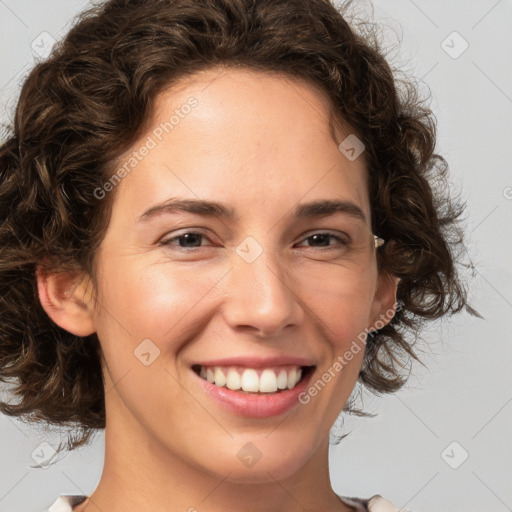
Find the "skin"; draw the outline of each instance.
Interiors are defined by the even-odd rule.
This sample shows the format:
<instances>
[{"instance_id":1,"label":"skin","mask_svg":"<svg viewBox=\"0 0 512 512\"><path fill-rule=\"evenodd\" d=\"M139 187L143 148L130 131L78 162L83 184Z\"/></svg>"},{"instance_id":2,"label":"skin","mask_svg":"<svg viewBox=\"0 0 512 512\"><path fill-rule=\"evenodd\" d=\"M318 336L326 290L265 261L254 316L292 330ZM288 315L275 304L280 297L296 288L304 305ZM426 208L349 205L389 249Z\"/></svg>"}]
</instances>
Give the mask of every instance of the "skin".
<instances>
[{"instance_id":1,"label":"skin","mask_svg":"<svg viewBox=\"0 0 512 512\"><path fill-rule=\"evenodd\" d=\"M322 93L307 83L250 69L205 70L157 97L154 114L147 131L131 149L138 150L156 128L193 95L199 104L118 184L111 220L98 254L98 304L93 301L91 280L71 274L37 274L41 304L55 323L80 337L96 332L102 346L106 402L105 463L98 488L74 510L92 512L195 510L213 512L242 509L247 512L322 510L352 511L331 489L328 466L329 431L355 386L365 350L360 350L308 404L296 406L290 413L264 419L244 418L222 409L203 392L189 366L195 361L239 355L296 355L311 358L317 366L312 383L328 370L358 336L394 307L397 279L378 272L369 220L371 215L364 155L351 162L337 148L351 130L338 128L334 140L329 129L329 103ZM148 208L172 197L215 200L236 209L235 220L213 218L187 213L163 215L141 224L136 219ZM296 204L319 199L346 199L361 207L368 221L361 223L346 215L300 220L288 216ZM355 240L348 250L329 238L333 251L307 237L326 230L331 234L349 233ZM247 263L235 250L248 235L254 238L264 251L253 263ZM158 244L188 231L205 233L194 249ZM142 340L150 338L161 354L147 367L133 353ZM236 455L250 441L263 455L253 467L245 467Z\"/></svg>"}]
</instances>

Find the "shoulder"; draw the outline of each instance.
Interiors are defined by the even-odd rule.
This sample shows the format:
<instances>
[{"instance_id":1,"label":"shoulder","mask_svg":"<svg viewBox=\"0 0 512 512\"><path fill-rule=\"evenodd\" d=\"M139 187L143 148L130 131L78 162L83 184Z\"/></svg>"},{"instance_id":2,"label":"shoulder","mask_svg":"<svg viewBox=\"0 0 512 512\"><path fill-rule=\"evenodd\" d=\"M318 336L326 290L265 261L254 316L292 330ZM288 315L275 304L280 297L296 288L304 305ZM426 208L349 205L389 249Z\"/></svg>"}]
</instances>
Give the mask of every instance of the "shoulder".
<instances>
[{"instance_id":1,"label":"shoulder","mask_svg":"<svg viewBox=\"0 0 512 512\"><path fill-rule=\"evenodd\" d=\"M88 497L84 495L60 495L57 499L45 512L72 512L73 507L84 501Z\"/></svg>"},{"instance_id":2,"label":"shoulder","mask_svg":"<svg viewBox=\"0 0 512 512\"><path fill-rule=\"evenodd\" d=\"M399 512L399 508L395 506L389 501L380 495L377 494L371 497L368 501L368 510L371 512Z\"/></svg>"},{"instance_id":3,"label":"shoulder","mask_svg":"<svg viewBox=\"0 0 512 512\"><path fill-rule=\"evenodd\" d=\"M343 502L355 508L357 512L399 512L399 509L393 505L390 501L377 494L368 499L340 496L339 497ZM84 501L88 497L84 495L60 495L57 499L45 512L73 512L73 507Z\"/></svg>"},{"instance_id":4,"label":"shoulder","mask_svg":"<svg viewBox=\"0 0 512 512\"><path fill-rule=\"evenodd\" d=\"M376 494L370 498L363 499L363 498L339 496L342 501L348 505L355 507L356 512L399 512L399 509L395 506L389 501L380 495Z\"/></svg>"}]
</instances>

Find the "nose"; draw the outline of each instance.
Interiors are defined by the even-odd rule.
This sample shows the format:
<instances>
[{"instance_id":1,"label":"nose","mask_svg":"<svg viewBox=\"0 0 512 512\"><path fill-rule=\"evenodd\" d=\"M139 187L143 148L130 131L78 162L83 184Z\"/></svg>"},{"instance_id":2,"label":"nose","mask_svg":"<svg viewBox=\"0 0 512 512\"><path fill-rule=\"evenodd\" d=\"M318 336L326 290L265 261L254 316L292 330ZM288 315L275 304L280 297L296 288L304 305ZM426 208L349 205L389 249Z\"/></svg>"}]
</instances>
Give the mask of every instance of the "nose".
<instances>
[{"instance_id":1,"label":"nose","mask_svg":"<svg viewBox=\"0 0 512 512\"><path fill-rule=\"evenodd\" d=\"M224 303L224 317L227 323L235 330L244 330L258 336L275 336L279 334L286 328L299 325L303 319L304 310L298 295L298 289L287 269L283 269L277 258L271 256L266 250L256 260L249 263L238 255L234 254L233 266L227 277L227 297Z\"/></svg>"}]
</instances>

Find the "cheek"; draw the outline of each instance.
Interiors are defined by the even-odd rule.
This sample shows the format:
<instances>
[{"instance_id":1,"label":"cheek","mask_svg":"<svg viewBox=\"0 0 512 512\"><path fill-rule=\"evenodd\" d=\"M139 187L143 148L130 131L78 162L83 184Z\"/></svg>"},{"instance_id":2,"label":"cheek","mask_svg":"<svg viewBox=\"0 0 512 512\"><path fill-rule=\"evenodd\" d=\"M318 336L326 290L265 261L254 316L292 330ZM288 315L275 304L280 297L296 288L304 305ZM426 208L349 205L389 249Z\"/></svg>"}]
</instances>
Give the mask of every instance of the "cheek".
<instances>
[{"instance_id":1,"label":"cheek","mask_svg":"<svg viewBox=\"0 0 512 512\"><path fill-rule=\"evenodd\" d=\"M154 416L156 410L163 418L173 414L172 403L183 403L184 397L179 387L175 386L176 372L176 356L186 343L201 333L209 319L204 299L218 280L211 272L201 278L190 267L188 271L171 269L171 265L158 264L135 267L118 260L104 268L99 299L102 306L97 320L97 332L112 381L119 382L118 391L133 412L137 414L141 423Z\"/></svg>"},{"instance_id":2,"label":"cheek","mask_svg":"<svg viewBox=\"0 0 512 512\"><path fill-rule=\"evenodd\" d=\"M361 335L369 325L369 317L371 308L375 278L371 270L365 273L354 271L339 272L330 276L308 282L302 294L308 307L313 313L328 340L337 353L343 350Z\"/></svg>"},{"instance_id":3,"label":"cheek","mask_svg":"<svg viewBox=\"0 0 512 512\"><path fill-rule=\"evenodd\" d=\"M198 279L197 273L189 269L172 268L171 265L159 264L144 266L121 265L112 265L112 271L105 273L100 301L103 306L101 320L102 325L117 323L116 329L124 329L124 338L129 334L132 338L154 338L156 342L164 342L165 334L181 328L183 321L208 291L215 283L215 276Z\"/></svg>"}]
</instances>

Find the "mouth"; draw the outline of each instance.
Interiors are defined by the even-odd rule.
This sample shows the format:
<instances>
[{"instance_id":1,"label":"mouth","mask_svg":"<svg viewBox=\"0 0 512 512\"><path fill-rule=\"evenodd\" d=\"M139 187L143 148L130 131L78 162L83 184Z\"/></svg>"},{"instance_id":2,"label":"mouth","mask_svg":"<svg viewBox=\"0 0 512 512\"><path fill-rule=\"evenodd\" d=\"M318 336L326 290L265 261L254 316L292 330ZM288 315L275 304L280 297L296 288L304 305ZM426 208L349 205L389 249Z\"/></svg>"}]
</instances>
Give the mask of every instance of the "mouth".
<instances>
[{"instance_id":1,"label":"mouth","mask_svg":"<svg viewBox=\"0 0 512 512\"><path fill-rule=\"evenodd\" d=\"M301 405L300 397L307 389L317 367L312 363L316 361L310 357L301 357L289 355L267 356L245 354L226 358L197 361L191 364L191 372L194 377L194 381L211 402L212 406L217 406L231 414L252 419L259 419L276 417L289 412Z\"/></svg>"},{"instance_id":2,"label":"mouth","mask_svg":"<svg viewBox=\"0 0 512 512\"><path fill-rule=\"evenodd\" d=\"M228 366L206 366L195 364L191 368L200 378L208 382L218 388L224 388L241 394L260 395L274 395L287 392L296 388L314 371L315 366L301 366L292 364L266 367L267 368L252 368L238 365Z\"/></svg>"}]
</instances>

